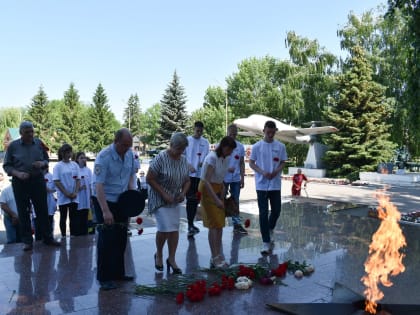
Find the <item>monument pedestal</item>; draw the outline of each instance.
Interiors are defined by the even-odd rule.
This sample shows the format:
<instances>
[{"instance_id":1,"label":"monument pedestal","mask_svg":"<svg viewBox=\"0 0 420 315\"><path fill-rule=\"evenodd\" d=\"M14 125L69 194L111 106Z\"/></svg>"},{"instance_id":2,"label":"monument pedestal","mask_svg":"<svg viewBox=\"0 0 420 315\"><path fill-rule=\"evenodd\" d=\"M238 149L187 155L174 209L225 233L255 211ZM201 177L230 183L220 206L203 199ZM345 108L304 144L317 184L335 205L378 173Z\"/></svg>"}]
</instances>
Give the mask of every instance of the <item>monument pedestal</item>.
<instances>
[{"instance_id":1,"label":"monument pedestal","mask_svg":"<svg viewBox=\"0 0 420 315\"><path fill-rule=\"evenodd\" d=\"M319 178L324 178L326 175L326 169L305 168L303 168L305 167L289 167L288 170L288 175L292 175L296 174L298 169L301 169L303 174L308 177Z\"/></svg>"}]
</instances>

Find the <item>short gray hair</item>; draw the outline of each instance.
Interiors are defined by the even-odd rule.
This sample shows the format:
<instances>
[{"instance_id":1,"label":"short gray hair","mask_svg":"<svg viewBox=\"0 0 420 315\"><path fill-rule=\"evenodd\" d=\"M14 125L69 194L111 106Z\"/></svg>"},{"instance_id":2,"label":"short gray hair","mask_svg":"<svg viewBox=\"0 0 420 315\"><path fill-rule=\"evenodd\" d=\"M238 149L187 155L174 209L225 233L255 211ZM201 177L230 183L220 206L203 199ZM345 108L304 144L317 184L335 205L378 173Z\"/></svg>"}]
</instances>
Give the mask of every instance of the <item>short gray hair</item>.
<instances>
[{"instance_id":1,"label":"short gray hair","mask_svg":"<svg viewBox=\"0 0 420 315\"><path fill-rule=\"evenodd\" d=\"M184 147L184 148L188 146L188 141L187 136L183 133L179 132L175 132L171 137L170 142L170 146L175 147Z\"/></svg>"},{"instance_id":2,"label":"short gray hair","mask_svg":"<svg viewBox=\"0 0 420 315\"><path fill-rule=\"evenodd\" d=\"M25 121L21 122L21 123L19 127L19 132L21 133L23 129L31 128L33 129L34 127L32 122L28 121Z\"/></svg>"}]
</instances>

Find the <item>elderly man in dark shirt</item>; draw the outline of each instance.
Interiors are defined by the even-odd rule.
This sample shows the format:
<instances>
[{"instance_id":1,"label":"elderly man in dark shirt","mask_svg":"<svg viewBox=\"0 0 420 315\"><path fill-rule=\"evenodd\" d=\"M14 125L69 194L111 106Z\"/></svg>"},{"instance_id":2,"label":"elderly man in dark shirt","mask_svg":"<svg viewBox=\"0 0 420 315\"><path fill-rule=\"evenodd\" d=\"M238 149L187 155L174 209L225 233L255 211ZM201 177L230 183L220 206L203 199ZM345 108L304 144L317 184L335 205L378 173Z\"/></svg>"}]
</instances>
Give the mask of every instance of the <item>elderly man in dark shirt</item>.
<instances>
[{"instance_id":1,"label":"elderly man in dark shirt","mask_svg":"<svg viewBox=\"0 0 420 315\"><path fill-rule=\"evenodd\" d=\"M37 223L36 227L43 240L46 245L55 246L60 246L60 243L54 240L52 236L52 232L48 220L47 193L46 186L42 170L48 163L47 148L39 138L34 138L34 128L32 123L28 121L23 121L20 125L19 131L22 138L13 141L9 144L5 157L3 167L7 174L12 177L12 185L18 211L20 226L21 238L24 244L24 251L32 250L33 244L29 207L31 201L34 207Z\"/></svg>"}]
</instances>

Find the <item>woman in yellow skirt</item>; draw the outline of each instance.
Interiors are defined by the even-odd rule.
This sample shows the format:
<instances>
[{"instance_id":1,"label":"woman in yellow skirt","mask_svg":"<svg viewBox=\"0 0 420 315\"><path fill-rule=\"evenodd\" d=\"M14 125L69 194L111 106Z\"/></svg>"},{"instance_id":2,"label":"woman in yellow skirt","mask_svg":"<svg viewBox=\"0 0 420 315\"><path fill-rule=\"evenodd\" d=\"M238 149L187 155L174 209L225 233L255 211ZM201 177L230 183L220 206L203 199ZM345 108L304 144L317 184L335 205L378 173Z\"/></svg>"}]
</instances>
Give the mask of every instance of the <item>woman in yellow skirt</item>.
<instances>
[{"instance_id":1,"label":"woman in yellow skirt","mask_svg":"<svg viewBox=\"0 0 420 315\"><path fill-rule=\"evenodd\" d=\"M208 228L208 240L212 257L210 261L210 267L215 268L222 268L227 266L222 253L222 235L225 224L224 195L224 189L223 180L228 168L229 156L236 147L236 141L232 138L228 136L223 138L216 150L208 154L205 159L203 164L202 173L198 189L201 194L201 205L203 209L203 225Z\"/></svg>"}]
</instances>

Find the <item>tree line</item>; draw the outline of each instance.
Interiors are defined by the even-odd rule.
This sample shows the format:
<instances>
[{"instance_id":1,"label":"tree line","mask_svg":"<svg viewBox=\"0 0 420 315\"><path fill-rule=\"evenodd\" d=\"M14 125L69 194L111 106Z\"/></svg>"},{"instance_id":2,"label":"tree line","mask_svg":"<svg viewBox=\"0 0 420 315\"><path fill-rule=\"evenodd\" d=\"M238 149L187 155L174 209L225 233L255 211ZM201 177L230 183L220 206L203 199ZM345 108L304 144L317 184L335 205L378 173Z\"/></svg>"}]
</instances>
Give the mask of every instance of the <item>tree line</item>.
<instances>
[{"instance_id":1,"label":"tree line","mask_svg":"<svg viewBox=\"0 0 420 315\"><path fill-rule=\"evenodd\" d=\"M49 100L41 86L28 108L3 108L0 120L0 131L4 133L4 128L17 126L22 118L33 121L39 135L54 151L64 142L68 142L78 150L97 152L112 141L114 131L122 126L126 127L146 145L151 148L162 148L166 146L172 133L178 131L190 133L193 121L202 120L205 124L205 135L211 143L217 143L226 133L226 126L236 118L256 113L263 114L296 126L303 126L314 121L323 121L340 129L339 133L323 136L321 140L330 147L325 159L330 176L344 176L355 180L359 171L374 171L379 163L391 161L395 148L406 146L413 156L420 156L420 118L419 112L420 74L420 5L418 0L388 1L388 6L366 12L359 17L350 12L346 25L337 31L342 49L347 53L346 57L335 56L319 44L317 40L302 37L292 31L287 33L285 43L289 53L289 59L284 60L269 56L248 58L240 62L236 72L226 77L226 90L219 86L209 86L205 93L202 107L188 115L185 104L187 96L176 71L158 103L143 111L137 94L130 95L123 116L123 122L119 123L110 109L104 88L99 84L92 98L91 104L82 104L79 99L78 92L72 82L61 100ZM287 144L291 164L302 165L307 147L303 145ZM257 139L241 139L244 143L252 143Z\"/></svg>"}]
</instances>

